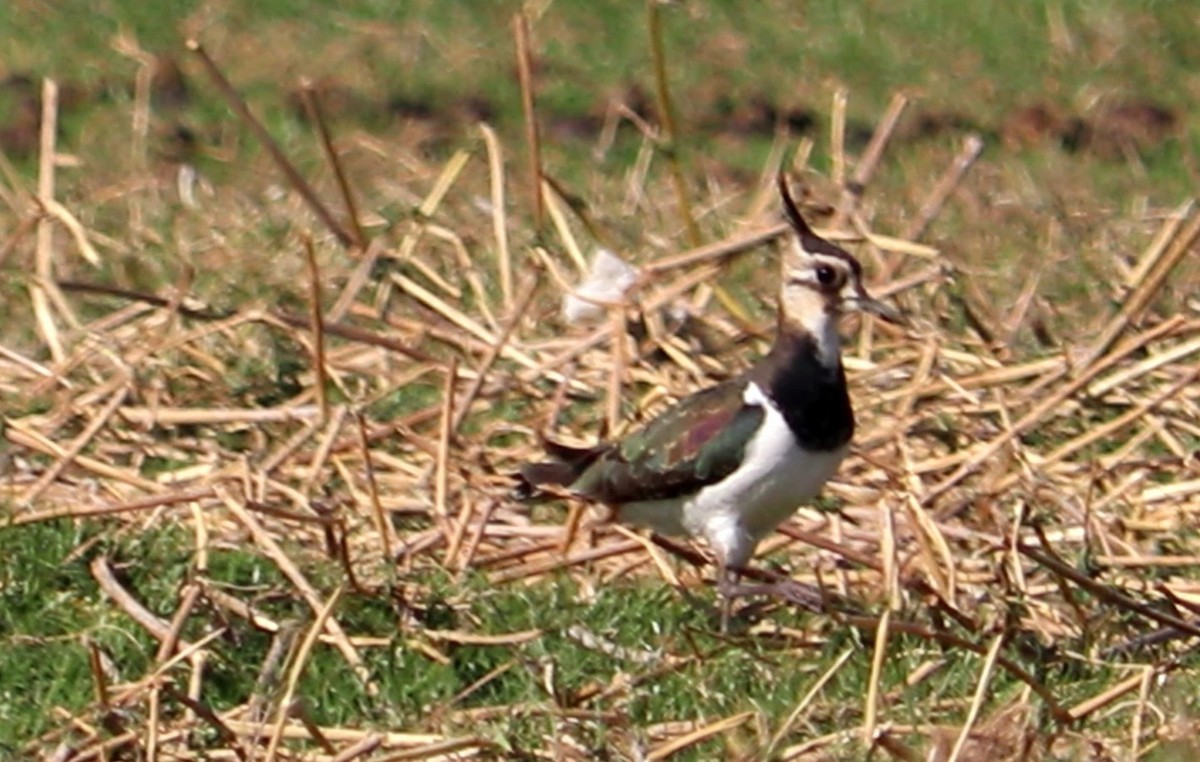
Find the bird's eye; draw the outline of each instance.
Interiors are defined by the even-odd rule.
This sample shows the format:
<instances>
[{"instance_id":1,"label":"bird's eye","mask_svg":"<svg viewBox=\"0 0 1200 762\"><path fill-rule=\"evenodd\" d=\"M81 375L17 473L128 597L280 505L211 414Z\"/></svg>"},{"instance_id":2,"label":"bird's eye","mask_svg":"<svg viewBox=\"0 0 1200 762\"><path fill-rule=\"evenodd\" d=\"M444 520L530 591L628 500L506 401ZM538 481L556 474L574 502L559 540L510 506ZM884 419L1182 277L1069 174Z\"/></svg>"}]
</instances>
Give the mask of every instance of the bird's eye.
<instances>
[{"instance_id":1,"label":"bird's eye","mask_svg":"<svg viewBox=\"0 0 1200 762\"><path fill-rule=\"evenodd\" d=\"M818 282L824 286L829 286L834 284L837 279L837 272L834 267L827 265L819 265L816 269L816 274Z\"/></svg>"}]
</instances>

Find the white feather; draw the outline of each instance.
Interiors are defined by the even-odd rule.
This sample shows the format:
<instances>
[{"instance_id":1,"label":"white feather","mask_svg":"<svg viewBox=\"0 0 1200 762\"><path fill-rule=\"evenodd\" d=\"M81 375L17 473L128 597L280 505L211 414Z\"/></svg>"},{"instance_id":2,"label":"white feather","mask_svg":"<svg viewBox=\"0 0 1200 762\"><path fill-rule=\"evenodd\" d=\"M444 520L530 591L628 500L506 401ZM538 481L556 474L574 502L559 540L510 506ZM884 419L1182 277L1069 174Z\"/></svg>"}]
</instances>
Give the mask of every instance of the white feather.
<instances>
[{"instance_id":1,"label":"white feather","mask_svg":"<svg viewBox=\"0 0 1200 762\"><path fill-rule=\"evenodd\" d=\"M602 248L597 250L586 277L577 287L574 293L568 293L563 300L562 310L565 321L573 325L595 321L603 317L607 309L606 305L620 304L637 280L639 271L611 251Z\"/></svg>"}]
</instances>

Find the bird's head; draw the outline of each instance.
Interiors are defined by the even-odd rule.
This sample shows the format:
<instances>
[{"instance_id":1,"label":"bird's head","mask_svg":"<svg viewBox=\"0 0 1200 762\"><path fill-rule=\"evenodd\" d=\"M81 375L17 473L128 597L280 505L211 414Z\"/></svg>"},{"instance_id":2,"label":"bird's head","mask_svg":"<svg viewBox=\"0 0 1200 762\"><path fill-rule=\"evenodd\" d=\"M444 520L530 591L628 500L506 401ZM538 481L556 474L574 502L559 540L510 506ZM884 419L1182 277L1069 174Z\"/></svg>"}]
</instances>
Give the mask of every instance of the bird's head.
<instances>
[{"instance_id":1,"label":"bird's head","mask_svg":"<svg viewBox=\"0 0 1200 762\"><path fill-rule=\"evenodd\" d=\"M900 324L904 322L900 313L888 305L870 296L864 288L862 265L847 251L817 235L806 223L790 193L786 179L781 172L777 179L785 214L793 230L792 245L784 258L780 296L780 320L783 325L806 331L821 337L836 329L837 318L846 312L859 311L871 313L889 322Z\"/></svg>"}]
</instances>

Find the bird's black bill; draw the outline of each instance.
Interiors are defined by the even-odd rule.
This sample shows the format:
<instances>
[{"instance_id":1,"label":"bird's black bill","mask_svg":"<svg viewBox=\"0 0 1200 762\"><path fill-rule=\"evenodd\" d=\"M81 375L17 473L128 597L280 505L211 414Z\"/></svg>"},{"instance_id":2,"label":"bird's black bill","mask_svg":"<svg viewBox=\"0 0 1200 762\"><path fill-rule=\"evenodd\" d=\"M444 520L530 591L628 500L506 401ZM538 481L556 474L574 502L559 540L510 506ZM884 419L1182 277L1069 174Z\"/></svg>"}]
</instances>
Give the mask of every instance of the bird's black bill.
<instances>
[{"instance_id":1,"label":"bird's black bill","mask_svg":"<svg viewBox=\"0 0 1200 762\"><path fill-rule=\"evenodd\" d=\"M907 325L907 320L899 311L884 302L862 294L853 300L853 306L860 310L877 316L889 323L902 326Z\"/></svg>"}]
</instances>

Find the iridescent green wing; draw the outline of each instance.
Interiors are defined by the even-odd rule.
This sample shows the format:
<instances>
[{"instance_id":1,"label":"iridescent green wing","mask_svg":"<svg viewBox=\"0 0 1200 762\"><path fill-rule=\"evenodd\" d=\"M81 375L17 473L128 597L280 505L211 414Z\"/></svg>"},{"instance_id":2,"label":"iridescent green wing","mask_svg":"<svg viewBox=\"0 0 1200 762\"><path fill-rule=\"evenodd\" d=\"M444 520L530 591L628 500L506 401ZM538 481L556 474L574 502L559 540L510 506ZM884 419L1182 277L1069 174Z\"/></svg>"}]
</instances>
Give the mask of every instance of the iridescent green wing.
<instances>
[{"instance_id":1,"label":"iridescent green wing","mask_svg":"<svg viewBox=\"0 0 1200 762\"><path fill-rule=\"evenodd\" d=\"M748 381L735 379L687 398L641 429L630 435L594 462L571 487L577 493L611 504L670 498L690 494L729 475L738 467L748 444L762 423L766 410L760 405L747 405L742 398Z\"/></svg>"}]
</instances>

